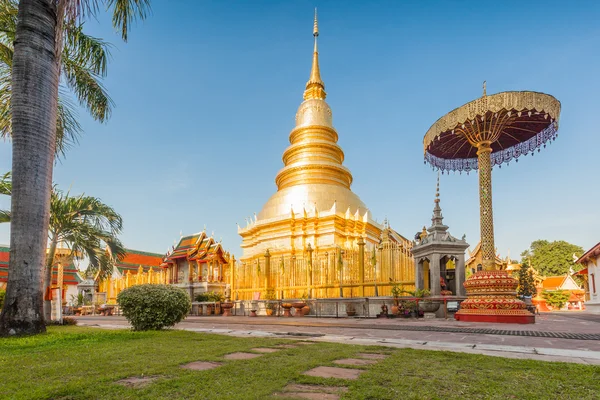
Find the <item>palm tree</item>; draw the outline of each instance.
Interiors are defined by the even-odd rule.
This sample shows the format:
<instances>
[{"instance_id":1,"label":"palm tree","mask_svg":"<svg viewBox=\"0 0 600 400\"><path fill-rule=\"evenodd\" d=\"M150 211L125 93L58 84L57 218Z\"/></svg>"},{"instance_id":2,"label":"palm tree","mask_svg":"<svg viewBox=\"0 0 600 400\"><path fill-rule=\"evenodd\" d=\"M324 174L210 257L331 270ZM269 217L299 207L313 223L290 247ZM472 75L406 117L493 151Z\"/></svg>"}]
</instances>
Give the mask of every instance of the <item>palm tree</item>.
<instances>
[{"instance_id":1,"label":"palm tree","mask_svg":"<svg viewBox=\"0 0 600 400\"><path fill-rule=\"evenodd\" d=\"M0 177L0 195L5 195L10 196L12 187L11 182L11 174L12 173L8 172L1 176ZM0 223L9 222L10 220L10 212L6 210L0 210Z\"/></svg>"},{"instance_id":2,"label":"palm tree","mask_svg":"<svg viewBox=\"0 0 600 400\"><path fill-rule=\"evenodd\" d=\"M100 2L106 5L113 13L112 22L126 42L129 28L133 20L145 18L150 5L148 0L19 0L12 62L11 99L11 123L13 154L12 162L11 243L9 271L5 301L0 318L0 335L18 335L44 332L42 270L45 261L49 218L53 163L55 152L58 105L58 93L62 52L65 47L64 33L65 27L96 13Z\"/></svg>"},{"instance_id":3,"label":"palm tree","mask_svg":"<svg viewBox=\"0 0 600 400\"><path fill-rule=\"evenodd\" d=\"M107 61L110 55L108 43L100 39L87 35L83 31L83 25L67 23L64 30L65 41L61 57L61 69L64 79L59 88L56 134L56 156L64 155L66 150L77 142L82 130L77 118L77 114L69 92L75 95L81 106L85 107L93 118L103 123L109 118L111 110L114 105L103 86L100 80L106 76ZM14 49L13 45L16 32L18 4L16 0L0 0L0 138L8 138L12 135L10 106L11 92L11 77Z\"/></svg>"},{"instance_id":4,"label":"palm tree","mask_svg":"<svg viewBox=\"0 0 600 400\"><path fill-rule=\"evenodd\" d=\"M122 218L113 208L101 202L98 198L82 195L73 197L54 188L51 198L49 230L48 234L50 243L47 257L44 281L44 287L48 290L51 285L52 271L56 250L59 243L65 243L71 250L72 254L85 256L89 261L88 272L100 273L101 278L111 273L115 260L124 256L125 250L117 236L122 231ZM45 318L50 319L50 300L46 300L44 308Z\"/></svg>"}]
</instances>

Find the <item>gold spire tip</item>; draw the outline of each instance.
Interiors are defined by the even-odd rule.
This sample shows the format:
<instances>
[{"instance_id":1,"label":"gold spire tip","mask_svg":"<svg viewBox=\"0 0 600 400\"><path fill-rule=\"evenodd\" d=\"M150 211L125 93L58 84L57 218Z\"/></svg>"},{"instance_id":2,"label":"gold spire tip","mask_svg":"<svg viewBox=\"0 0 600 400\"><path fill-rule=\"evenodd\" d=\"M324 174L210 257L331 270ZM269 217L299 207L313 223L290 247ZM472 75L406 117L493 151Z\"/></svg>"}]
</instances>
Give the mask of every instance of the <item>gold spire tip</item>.
<instances>
[{"instance_id":1,"label":"gold spire tip","mask_svg":"<svg viewBox=\"0 0 600 400\"><path fill-rule=\"evenodd\" d=\"M484 98L487 94L486 93L486 82L484 79L483 84L483 96Z\"/></svg>"},{"instance_id":2,"label":"gold spire tip","mask_svg":"<svg viewBox=\"0 0 600 400\"><path fill-rule=\"evenodd\" d=\"M317 12L317 8L315 8L314 21L313 36L317 37L319 35L318 26Z\"/></svg>"}]
</instances>

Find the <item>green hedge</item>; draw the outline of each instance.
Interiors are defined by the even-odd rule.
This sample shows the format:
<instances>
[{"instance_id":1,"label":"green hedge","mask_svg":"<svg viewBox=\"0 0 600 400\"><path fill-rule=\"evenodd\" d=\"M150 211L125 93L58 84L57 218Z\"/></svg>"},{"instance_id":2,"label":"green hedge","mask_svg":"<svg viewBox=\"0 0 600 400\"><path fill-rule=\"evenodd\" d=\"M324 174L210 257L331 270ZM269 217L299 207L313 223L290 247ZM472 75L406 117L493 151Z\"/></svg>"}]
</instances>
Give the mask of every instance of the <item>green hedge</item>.
<instances>
[{"instance_id":1,"label":"green hedge","mask_svg":"<svg viewBox=\"0 0 600 400\"><path fill-rule=\"evenodd\" d=\"M2 309L6 293L5 290L1 289L0 290L0 310Z\"/></svg>"},{"instance_id":2,"label":"green hedge","mask_svg":"<svg viewBox=\"0 0 600 400\"><path fill-rule=\"evenodd\" d=\"M166 327L170 327L181 321L187 315L191 308L191 303L189 297L186 292L181 289L167 285L149 284L136 285L122 291L118 294L117 301L123 314L131 324L134 330L138 331L149 330L159 330Z\"/></svg>"}]
</instances>

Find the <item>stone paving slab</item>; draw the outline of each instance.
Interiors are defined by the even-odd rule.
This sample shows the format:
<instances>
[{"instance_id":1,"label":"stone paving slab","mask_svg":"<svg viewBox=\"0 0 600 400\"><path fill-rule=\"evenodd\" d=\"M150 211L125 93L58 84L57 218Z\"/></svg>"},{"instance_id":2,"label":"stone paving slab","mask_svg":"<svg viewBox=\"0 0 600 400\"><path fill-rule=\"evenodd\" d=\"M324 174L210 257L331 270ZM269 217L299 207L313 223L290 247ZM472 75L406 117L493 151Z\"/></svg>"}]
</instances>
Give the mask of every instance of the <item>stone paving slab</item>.
<instances>
[{"instance_id":1,"label":"stone paving slab","mask_svg":"<svg viewBox=\"0 0 600 400\"><path fill-rule=\"evenodd\" d=\"M249 353L243 352L236 352L225 355L224 358L230 360L243 360L256 358L262 356L262 354Z\"/></svg>"},{"instance_id":2,"label":"stone paving slab","mask_svg":"<svg viewBox=\"0 0 600 400\"><path fill-rule=\"evenodd\" d=\"M274 393L273 395L274 397L289 398L298 399L319 400L339 400L341 395L330 393L306 392L281 392L279 393Z\"/></svg>"},{"instance_id":3,"label":"stone paving slab","mask_svg":"<svg viewBox=\"0 0 600 400\"><path fill-rule=\"evenodd\" d=\"M253 351L261 353L274 353L279 351L279 349L273 348L252 348L251 351Z\"/></svg>"},{"instance_id":4,"label":"stone paving slab","mask_svg":"<svg viewBox=\"0 0 600 400\"><path fill-rule=\"evenodd\" d=\"M333 361L333 363L340 365L362 366L376 364L377 360L358 359L356 358L349 358L345 359L342 359Z\"/></svg>"},{"instance_id":5,"label":"stone paving slab","mask_svg":"<svg viewBox=\"0 0 600 400\"><path fill-rule=\"evenodd\" d=\"M338 394L347 392L349 388L342 386L327 386L321 385L299 384L292 384L287 385L284 389L285 391L304 392L314 392L329 393Z\"/></svg>"},{"instance_id":6,"label":"stone paving slab","mask_svg":"<svg viewBox=\"0 0 600 400\"><path fill-rule=\"evenodd\" d=\"M193 370L207 370L211 369L216 368L222 365L222 363L215 362L197 361L186 364L180 366L181 368Z\"/></svg>"},{"instance_id":7,"label":"stone paving slab","mask_svg":"<svg viewBox=\"0 0 600 400\"><path fill-rule=\"evenodd\" d=\"M336 378L341 379L354 380L358 378L360 374L364 372L364 370L323 366L319 366L308 371L304 372L304 375L326 378Z\"/></svg>"},{"instance_id":8,"label":"stone paving slab","mask_svg":"<svg viewBox=\"0 0 600 400\"><path fill-rule=\"evenodd\" d=\"M162 376L134 376L127 378L114 382L116 383L125 386L133 388L141 388L146 386L150 384Z\"/></svg>"},{"instance_id":9,"label":"stone paving slab","mask_svg":"<svg viewBox=\"0 0 600 400\"><path fill-rule=\"evenodd\" d=\"M362 358L370 359L375 360L381 360L387 358L388 355L384 354L372 353L359 353L355 356Z\"/></svg>"}]
</instances>

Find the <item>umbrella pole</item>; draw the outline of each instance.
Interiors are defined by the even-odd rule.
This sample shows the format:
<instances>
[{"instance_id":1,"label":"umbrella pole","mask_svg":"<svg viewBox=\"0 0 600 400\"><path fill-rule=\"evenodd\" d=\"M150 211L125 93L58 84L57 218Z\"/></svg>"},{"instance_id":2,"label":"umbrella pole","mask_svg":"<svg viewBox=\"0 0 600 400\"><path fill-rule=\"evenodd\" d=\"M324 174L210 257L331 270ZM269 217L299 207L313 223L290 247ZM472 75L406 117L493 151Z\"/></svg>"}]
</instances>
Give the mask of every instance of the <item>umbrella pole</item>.
<instances>
[{"instance_id":1,"label":"umbrella pole","mask_svg":"<svg viewBox=\"0 0 600 400\"><path fill-rule=\"evenodd\" d=\"M484 270L495 270L495 255L494 232L493 218L492 197L491 164L491 143L488 141L482 141L477 144L478 151L477 152L478 159L479 181L480 209L480 227L482 260L482 266Z\"/></svg>"}]
</instances>

